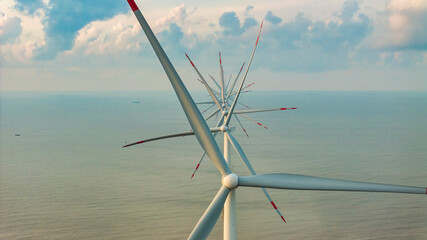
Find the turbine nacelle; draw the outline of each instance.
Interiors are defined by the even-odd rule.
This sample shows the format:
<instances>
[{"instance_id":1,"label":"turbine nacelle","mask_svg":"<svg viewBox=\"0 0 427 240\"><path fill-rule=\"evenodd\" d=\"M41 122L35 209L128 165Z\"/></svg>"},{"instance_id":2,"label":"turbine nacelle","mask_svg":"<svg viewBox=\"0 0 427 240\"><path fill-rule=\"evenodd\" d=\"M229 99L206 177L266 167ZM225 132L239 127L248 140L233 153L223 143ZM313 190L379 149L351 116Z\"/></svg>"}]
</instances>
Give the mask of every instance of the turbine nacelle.
<instances>
[{"instance_id":1,"label":"turbine nacelle","mask_svg":"<svg viewBox=\"0 0 427 240\"><path fill-rule=\"evenodd\" d=\"M231 190L233 190L237 188L238 186L238 179L239 177L234 173L230 173L232 174L226 175L226 176L222 178L222 185L226 187Z\"/></svg>"}]
</instances>

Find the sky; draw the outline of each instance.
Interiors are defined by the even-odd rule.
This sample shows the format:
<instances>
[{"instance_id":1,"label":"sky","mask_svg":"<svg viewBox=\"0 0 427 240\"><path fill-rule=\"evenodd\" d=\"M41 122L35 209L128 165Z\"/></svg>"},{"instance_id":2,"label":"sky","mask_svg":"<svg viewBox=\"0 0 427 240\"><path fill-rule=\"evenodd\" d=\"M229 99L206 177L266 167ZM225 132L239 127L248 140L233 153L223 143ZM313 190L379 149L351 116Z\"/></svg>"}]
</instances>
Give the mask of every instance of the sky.
<instances>
[{"instance_id":1,"label":"sky","mask_svg":"<svg viewBox=\"0 0 427 240\"><path fill-rule=\"evenodd\" d=\"M190 0L186 1L168 0L135 0L154 31L187 87L191 90L204 90L184 53L190 56L205 78L210 74L219 79L219 64L218 55L221 51L226 79L237 74L243 62L248 62L262 21L264 22L259 44L246 81L256 83L253 90L422 90L427 91L427 0L379 0L375 1L301 0L227 0L210 1ZM161 67L126 0L0 0L0 91L93 91L172 90Z\"/></svg>"}]
</instances>

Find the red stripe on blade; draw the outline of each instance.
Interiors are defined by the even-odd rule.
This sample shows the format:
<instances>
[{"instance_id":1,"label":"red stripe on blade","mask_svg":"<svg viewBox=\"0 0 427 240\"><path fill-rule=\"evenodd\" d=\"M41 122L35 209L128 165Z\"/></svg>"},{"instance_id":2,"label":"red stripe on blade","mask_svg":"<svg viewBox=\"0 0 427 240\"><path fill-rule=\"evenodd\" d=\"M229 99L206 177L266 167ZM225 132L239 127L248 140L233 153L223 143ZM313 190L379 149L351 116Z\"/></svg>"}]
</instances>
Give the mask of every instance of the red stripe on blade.
<instances>
[{"instance_id":1,"label":"red stripe on blade","mask_svg":"<svg viewBox=\"0 0 427 240\"><path fill-rule=\"evenodd\" d=\"M272 200L271 203L275 210L276 208L277 210L277 207Z\"/></svg>"},{"instance_id":2,"label":"red stripe on blade","mask_svg":"<svg viewBox=\"0 0 427 240\"><path fill-rule=\"evenodd\" d=\"M128 4L129 4L133 12L134 10L134 13L137 9L138 11L138 7L134 1L135 0L128 0Z\"/></svg>"},{"instance_id":3,"label":"red stripe on blade","mask_svg":"<svg viewBox=\"0 0 427 240\"><path fill-rule=\"evenodd\" d=\"M281 216L282 220L286 223L286 221L283 216Z\"/></svg>"},{"instance_id":4,"label":"red stripe on blade","mask_svg":"<svg viewBox=\"0 0 427 240\"><path fill-rule=\"evenodd\" d=\"M262 124L260 123L256 123L260 126L262 126Z\"/></svg>"},{"instance_id":5,"label":"red stripe on blade","mask_svg":"<svg viewBox=\"0 0 427 240\"><path fill-rule=\"evenodd\" d=\"M287 108L280 108L280 110L287 110Z\"/></svg>"},{"instance_id":6,"label":"red stripe on blade","mask_svg":"<svg viewBox=\"0 0 427 240\"><path fill-rule=\"evenodd\" d=\"M196 167L196 170L199 168L200 164L199 163Z\"/></svg>"}]
</instances>

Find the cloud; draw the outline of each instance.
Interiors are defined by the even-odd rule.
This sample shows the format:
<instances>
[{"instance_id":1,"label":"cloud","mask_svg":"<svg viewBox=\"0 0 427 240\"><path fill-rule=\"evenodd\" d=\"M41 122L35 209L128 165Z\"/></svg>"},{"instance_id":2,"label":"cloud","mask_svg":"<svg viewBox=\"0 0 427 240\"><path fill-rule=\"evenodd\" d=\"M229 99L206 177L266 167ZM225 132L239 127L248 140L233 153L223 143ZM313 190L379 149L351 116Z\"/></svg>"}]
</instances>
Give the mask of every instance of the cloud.
<instances>
[{"instance_id":1,"label":"cloud","mask_svg":"<svg viewBox=\"0 0 427 240\"><path fill-rule=\"evenodd\" d=\"M0 12L0 44L8 43L12 43L13 42L19 37L22 32L21 18L17 17L9 17L4 14L4 13Z\"/></svg>"},{"instance_id":2,"label":"cloud","mask_svg":"<svg viewBox=\"0 0 427 240\"><path fill-rule=\"evenodd\" d=\"M378 45L383 48L388 48L396 50L413 49L422 49L427 50L427 1L419 0L391 0L387 6L387 17L386 32L378 36Z\"/></svg>"},{"instance_id":3,"label":"cloud","mask_svg":"<svg viewBox=\"0 0 427 240\"><path fill-rule=\"evenodd\" d=\"M157 29L160 28L167 28L172 23L178 23L183 24L186 19L188 15L187 10L187 8L185 4L181 4L178 6L173 8L169 11L168 15L156 21L155 22L152 27Z\"/></svg>"},{"instance_id":4,"label":"cloud","mask_svg":"<svg viewBox=\"0 0 427 240\"><path fill-rule=\"evenodd\" d=\"M278 17L273 15L272 11L268 11L265 17L265 20L275 25L280 24L282 21L282 19Z\"/></svg>"},{"instance_id":5,"label":"cloud","mask_svg":"<svg viewBox=\"0 0 427 240\"><path fill-rule=\"evenodd\" d=\"M225 12L219 19L219 23L220 25L223 29L223 35L227 36L228 35L234 36L238 36L245 32L247 29L257 24L257 22L254 18L250 17L245 18L243 25L241 25L240 21L236 14L236 12Z\"/></svg>"},{"instance_id":6,"label":"cloud","mask_svg":"<svg viewBox=\"0 0 427 240\"><path fill-rule=\"evenodd\" d=\"M142 40L145 39L141 33L141 28L138 23L135 22L135 17L129 14L121 14L106 20L94 21L86 25L81 29L80 29L76 35L72 50L66 52L67 55L79 54L80 53L86 55L99 55L114 54L122 52L135 52L140 50Z\"/></svg>"},{"instance_id":7,"label":"cloud","mask_svg":"<svg viewBox=\"0 0 427 240\"><path fill-rule=\"evenodd\" d=\"M36 11L45 7L43 0L16 0L16 3L15 8L20 11L23 12L27 12L31 15L33 15Z\"/></svg>"},{"instance_id":8,"label":"cloud","mask_svg":"<svg viewBox=\"0 0 427 240\"><path fill-rule=\"evenodd\" d=\"M43 21L46 37L46 45L36 51L36 58L40 60L50 60L56 57L59 52L66 50L70 50L73 46L74 40L79 30L83 28L87 24L93 21L107 19L121 13L129 11L129 8L125 2L114 0L93 0L89 1L81 0L49 0L49 6L46 10L45 20Z\"/></svg>"},{"instance_id":9,"label":"cloud","mask_svg":"<svg viewBox=\"0 0 427 240\"><path fill-rule=\"evenodd\" d=\"M277 24L279 18L274 18L273 25L269 26L269 30L261 37L264 44L260 43L260 51L265 57L270 56L274 56L271 61L261 63L264 67L275 70L280 71L285 69L291 71L316 72L321 71L343 69L348 68L351 62L355 51L369 35L372 31L373 25L371 19L364 14L358 13L359 6L357 1L348 1L343 4L342 9L334 15L339 16L339 21L314 21L307 17L302 13L297 14L292 20L281 24ZM267 13L266 20L271 20L272 13Z\"/></svg>"},{"instance_id":10,"label":"cloud","mask_svg":"<svg viewBox=\"0 0 427 240\"><path fill-rule=\"evenodd\" d=\"M185 53L185 49L181 44L181 42L184 36L184 34L181 27L174 23L169 24L169 29L163 31L158 34L159 41L164 42L163 46L170 54L172 50L175 54L183 54L184 51Z\"/></svg>"}]
</instances>

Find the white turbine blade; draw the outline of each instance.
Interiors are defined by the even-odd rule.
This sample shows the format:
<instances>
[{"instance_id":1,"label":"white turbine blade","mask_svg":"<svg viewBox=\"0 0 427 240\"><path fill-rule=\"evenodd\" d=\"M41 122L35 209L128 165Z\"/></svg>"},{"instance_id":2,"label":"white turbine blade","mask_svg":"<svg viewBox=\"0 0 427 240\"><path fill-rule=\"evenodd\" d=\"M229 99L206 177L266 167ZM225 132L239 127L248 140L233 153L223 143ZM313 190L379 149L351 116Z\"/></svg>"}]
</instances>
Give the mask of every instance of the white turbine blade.
<instances>
[{"instance_id":1,"label":"white turbine blade","mask_svg":"<svg viewBox=\"0 0 427 240\"><path fill-rule=\"evenodd\" d=\"M198 75L205 86L212 99L214 102L218 107L218 108L222 109L222 107L219 103L218 100L214 94L212 90L201 74L198 70L197 68L188 55L185 52L185 54L187 58L188 59L195 70L197 74Z\"/></svg>"},{"instance_id":2,"label":"white turbine blade","mask_svg":"<svg viewBox=\"0 0 427 240\"><path fill-rule=\"evenodd\" d=\"M206 102L198 102L195 104L202 104L200 105L205 104L216 104L214 102L208 101Z\"/></svg>"},{"instance_id":3,"label":"white turbine blade","mask_svg":"<svg viewBox=\"0 0 427 240\"><path fill-rule=\"evenodd\" d=\"M242 90L244 90L250 87L256 83L254 82L242 88Z\"/></svg>"},{"instance_id":4,"label":"white turbine blade","mask_svg":"<svg viewBox=\"0 0 427 240\"><path fill-rule=\"evenodd\" d=\"M225 88L225 94L227 94L228 89L231 79L232 75L231 73L229 79Z\"/></svg>"},{"instance_id":5,"label":"white turbine blade","mask_svg":"<svg viewBox=\"0 0 427 240\"><path fill-rule=\"evenodd\" d=\"M227 187L223 186L221 188L207 209L197 224L188 238L190 240L201 240L206 239L212 230L216 223L222 211L225 202L228 195L230 191Z\"/></svg>"},{"instance_id":6,"label":"white turbine blade","mask_svg":"<svg viewBox=\"0 0 427 240\"><path fill-rule=\"evenodd\" d=\"M373 192L407 193L412 194L426 194L427 188L384 184L363 182L342 180L309 176L292 174L277 173L275 174L266 174L244 177L239 177L238 182L239 186L275 188L281 189L304 190L313 190L336 191L350 191Z\"/></svg>"},{"instance_id":7,"label":"white turbine blade","mask_svg":"<svg viewBox=\"0 0 427 240\"><path fill-rule=\"evenodd\" d=\"M140 144L152 141L164 139L177 137L184 136L194 135L194 132L192 131L188 131L190 132L186 132L173 134L157 137L143 140L129 144L126 145L121 148L124 148Z\"/></svg>"},{"instance_id":8,"label":"white turbine blade","mask_svg":"<svg viewBox=\"0 0 427 240\"><path fill-rule=\"evenodd\" d=\"M192 180L194 176L200 166L200 165L206 154L206 153L205 151L202 155L202 156L199 161L198 164L197 164L195 169L192 174L191 178ZM214 137L216 135L215 133Z\"/></svg>"},{"instance_id":9,"label":"white turbine blade","mask_svg":"<svg viewBox=\"0 0 427 240\"><path fill-rule=\"evenodd\" d=\"M213 82L214 82L217 87L218 87L219 91L221 91L221 87L220 86L213 76L209 75L209 76ZM219 96L219 93L218 94Z\"/></svg>"},{"instance_id":10,"label":"white turbine blade","mask_svg":"<svg viewBox=\"0 0 427 240\"><path fill-rule=\"evenodd\" d=\"M261 32L263 24L263 22L262 21L259 32L254 48L249 62L243 78L238 91L229 111L226 121L224 125L227 126L228 126L229 123L238 99L243 86L245 80L251 65L251 63L253 59L254 54L256 50L259 39Z\"/></svg>"},{"instance_id":11,"label":"white turbine blade","mask_svg":"<svg viewBox=\"0 0 427 240\"><path fill-rule=\"evenodd\" d=\"M246 131L241 122L237 116L236 114L235 117L239 124L242 129L246 135L248 137L249 137L248 133Z\"/></svg>"},{"instance_id":12,"label":"white turbine blade","mask_svg":"<svg viewBox=\"0 0 427 240\"><path fill-rule=\"evenodd\" d=\"M135 0L127 0L130 6L145 33L163 68L169 79L191 126L200 144L211 160L221 173L223 176L232 173L224 158L206 123L185 86L179 76L148 24L134 1Z\"/></svg>"},{"instance_id":13,"label":"white turbine blade","mask_svg":"<svg viewBox=\"0 0 427 240\"><path fill-rule=\"evenodd\" d=\"M266 126L255 120L244 114L242 114L240 115L251 121L264 128L264 129L268 129Z\"/></svg>"},{"instance_id":14,"label":"white turbine blade","mask_svg":"<svg viewBox=\"0 0 427 240\"><path fill-rule=\"evenodd\" d=\"M248 109L252 109L250 107L240 102L237 103L240 104L242 106L243 106Z\"/></svg>"},{"instance_id":15,"label":"white turbine blade","mask_svg":"<svg viewBox=\"0 0 427 240\"><path fill-rule=\"evenodd\" d=\"M191 179L192 179L200 166L201 162L202 162L206 154L206 152L204 152L197 165L191 177ZM222 114L219 121L218 122L215 129L218 129L219 126L221 126L224 118L224 114ZM215 139L218 133L219 132L214 132L213 135L214 139ZM213 116L212 114L211 116ZM219 112L219 109L218 110Z\"/></svg>"},{"instance_id":16,"label":"white turbine blade","mask_svg":"<svg viewBox=\"0 0 427 240\"><path fill-rule=\"evenodd\" d=\"M234 148L249 170L252 175L256 175L256 173L253 168L246 156L243 150L240 145L237 141L228 130L227 135L227 136L231 143ZM283 216L279 210L278 209L274 202L271 198L267 191L263 188L262 189L263 191L269 201L278 214L282 219L285 223L286 222Z\"/></svg>"},{"instance_id":17,"label":"white turbine blade","mask_svg":"<svg viewBox=\"0 0 427 240\"><path fill-rule=\"evenodd\" d=\"M191 179L195 176L195 174L199 168L203 160L206 155L206 153L205 151L202 155L202 156L197 164L195 169L194 170L192 174ZM214 132L213 137L214 135L214 138L217 136L218 132Z\"/></svg>"},{"instance_id":18,"label":"white turbine blade","mask_svg":"<svg viewBox=\"0 0 427 240\"><path fill-rule=\"evenodd\" d=\"M221 110L219 109L217 109L209 115L205 120L206 121L210 119L211 118Z\"/></svg>"},{"instance_id":19,"label":"white turbine blade","mask_svg":"<svg viewBox=\"0 0 427 240\"><path fill-rule=\"evenodd\" d=\"M143 140L129 144L126 145L121 148L124 148L136 145L153 141L158 140L172 138L177 137L181 137L186 136L195 135L194 131L189 131L187 132L179 133L162 136L148 139ZM214 128L210 128L210 130L212 133L220 131L220 128L218 127Z\"/></svg>"},{"instance_id":20,"label":"white turbine blade","mask_svg":"<svg viewBox=\"0 0 427 240\"><path fill-rule=\"evenodd\" d=\"M241 92L240 93L240 94L252 92L249 90L243 91L243 88ZM237 93L238 92L234 92L229 96L231 97L235 96Z\"/></svg>"},{"instance_id":21,"label":"white turbine blade","mask_svg":"<svg viewBox=\"0 0 427 240\"><path fill-rule=\"evenodd\" d=\"M220 68L221 84L221 92L222 104L224 104L225 98L224 94L225 90L224 81L224 75L222 63L221 57L221 53L219 51L219 58Z\"/></svg>"},{"instance_id":22,"label":"white turbine blade","mask_svg":"<svg viewBox=\"0 0 427 240\"><path fill-rule=\"evenodd\" d=\"M298 108L293 107L291 108L275 108L259 109L254 109L240 110L236 110L235 109L234 114L253 113L260 112L275 111L290 110L294 110Z\"/></svg>"},{"instance_id":23,"label":"white turbine blade","mask_svg":"<svg viewBox=\"0 0 427 240\"><path fill-rule=\"evenodd\" d=\"M262 190L270 203L275 210L278 215L280 216L282 220L286 223L286 221L283 215L279 210L277 206L274 202L265 188L262 188Z\"/></svg>"},{"instance_id":24,"label":"white turbine blade","mask_svg":"<svg viewBox=\"0 0 427 240\"><path fill-rule=\"evenodd\" d=\"M216 105L214 104L212 104L212 105L205 109L202 113L202 114L209 110L210 109L214 106Z\"/></svg>"},{"instance_id":25,"label":"white turbine blade","mask_svg":"<svg viewBox=\"0 0 427 240\"><path fill-rule=\"evenodd\" d=\"M228 130L227 135L227 136L231 143L234 148L239 156L243 161L246 166L249 170L252 175L256 175L256 173L253 168L249 161L248 160L240 145L237 141Z\"/></svg>"},{"instance_id":26,"label":"white turbine blade","mask_svg":"<svg viewBox=\"0 0 427 240\"><path fill-rule=\"evenodd\" d=\"M243 65L242 65L240 70L233 83L231 87L228 92L228 93L226 97L226 99L228 99L230 95L233 91L233 90L238 79L245 64L245 63L244 61Z\"/></svg>"}]
</instances>

